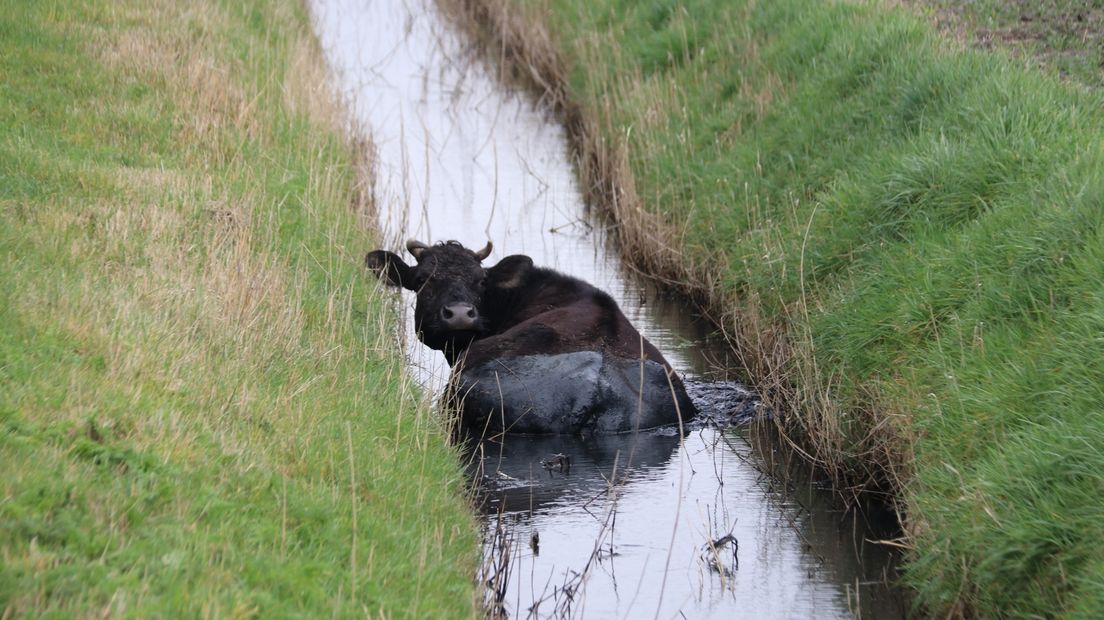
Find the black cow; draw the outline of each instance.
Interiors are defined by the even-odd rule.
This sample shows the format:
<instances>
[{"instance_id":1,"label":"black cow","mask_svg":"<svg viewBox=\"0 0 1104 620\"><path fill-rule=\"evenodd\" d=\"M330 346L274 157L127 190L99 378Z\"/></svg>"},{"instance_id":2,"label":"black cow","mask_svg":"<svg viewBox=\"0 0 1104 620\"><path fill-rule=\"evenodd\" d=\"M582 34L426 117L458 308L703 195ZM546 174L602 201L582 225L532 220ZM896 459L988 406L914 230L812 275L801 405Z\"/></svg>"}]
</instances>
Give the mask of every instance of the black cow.
<instances>
[{"instance_id":1,"label":"black cow","mask_svg":"<svg viewBox=\"0 0 1104 620\"><path fill-rule=\"evenodd\" d=\"M463 424L470 429L533 434L615 433L660 426L692 417L694 410L681 381L658 350L635 329L608 294L581 280L535 265L529 256L510 255L488 269L480 264L491 253L491 243L475 253L454 241L429 246L411 239L406 248L417 261L412 267L391 251L377 250L366 255L366 266L395 285L417 292L414 325L423 344L443 352L454 371L453 384L460 397Z\"/></svg>"}]
</instances>

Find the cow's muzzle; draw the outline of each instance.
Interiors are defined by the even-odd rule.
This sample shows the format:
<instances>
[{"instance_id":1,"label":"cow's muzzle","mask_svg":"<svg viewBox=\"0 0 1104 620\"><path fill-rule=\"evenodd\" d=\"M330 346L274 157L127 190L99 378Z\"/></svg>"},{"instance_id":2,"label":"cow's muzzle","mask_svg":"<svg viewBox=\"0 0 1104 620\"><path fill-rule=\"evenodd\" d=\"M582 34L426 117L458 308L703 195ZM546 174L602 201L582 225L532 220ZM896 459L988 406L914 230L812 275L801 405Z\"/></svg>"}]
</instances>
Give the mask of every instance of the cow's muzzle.
<instances>
[{"instance_id":1,"label":"cow's muzzle","mask_svg":"<svg viewBox=\"0 0 1104 620\"><path fill-rule=\"evenodd\" d=\"M479 319L479 314L475 307L467 303L453 303L442 307L440 315L444 326L450 331L470 331L476 329Z\"/></svg>"}]
</instances>

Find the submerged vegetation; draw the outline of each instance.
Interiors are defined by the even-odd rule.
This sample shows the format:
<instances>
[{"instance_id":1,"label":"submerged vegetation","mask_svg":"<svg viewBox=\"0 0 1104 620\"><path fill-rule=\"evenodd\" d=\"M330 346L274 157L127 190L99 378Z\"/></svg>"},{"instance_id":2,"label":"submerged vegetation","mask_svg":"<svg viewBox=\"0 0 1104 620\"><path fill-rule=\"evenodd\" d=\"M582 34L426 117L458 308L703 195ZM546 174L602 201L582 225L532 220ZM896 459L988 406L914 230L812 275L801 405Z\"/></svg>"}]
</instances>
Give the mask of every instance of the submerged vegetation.
<instances>
[{"instance_id":1,"label":"submerged vegetation","mask_svg":"<svg viewBox=\"0 0 1104 620\"><path fill-rule=\"evenodd\" d=\"M886 493L897 501L910 548L904 579L915 589L918 607L939 615L1104 617L1104 553L1094 543L1104 535L1104 341L1104 114L1100 91L1071 85L1010 55L972 50L904 9L854 2L686 0L528 0L522 8L503 0L443 3L472 19L510 69L535 85L561 112L574 136L588 189L620 222L623 246L631 258L697 297L733 338L754 380L780 411L787 436L847 488Z\"/></svg>"},{"instance_id":2,"label":"submerged vegetation","mask_svg":"<svg viewBox=\"0 0 1104 620\"><path fill-rule=\"evenodd\" d=\"M209 616L472 616L478 607L472 580L479 548L458 462L402 368L393 315L361 271L362 250L374 244L364 220L366 190L338 108L334 106L305 11L296 0L171 2L9 2L0 19L0 440L0 615Z\"/></svg>"}]
</instances>

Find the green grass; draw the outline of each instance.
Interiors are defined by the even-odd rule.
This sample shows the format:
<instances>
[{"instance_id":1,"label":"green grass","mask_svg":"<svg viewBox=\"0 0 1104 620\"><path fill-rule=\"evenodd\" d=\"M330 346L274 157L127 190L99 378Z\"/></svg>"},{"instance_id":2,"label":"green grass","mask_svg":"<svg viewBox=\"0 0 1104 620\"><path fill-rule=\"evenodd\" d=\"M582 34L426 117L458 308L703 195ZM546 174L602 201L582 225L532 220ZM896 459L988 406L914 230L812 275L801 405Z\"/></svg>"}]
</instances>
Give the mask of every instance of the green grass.
<instances>
[{"instance_id":1,"label":"green grass","mask_svg":"<svg viewBox=\"0 0 1104 620\"><path fill-rule=\"evenodd\" d=\"M9 2L0 19L0 309L0 616L261 617L470 617L478 613L474 582L479 545L458 461L428 408L404 375L389 302L362 273L360 256L374 241L357 192L358 164L332 101L305 12L297 1L113 2Z\"/></svg>"},{"instance_id":2,"label":"green grass","mask_svg":"<svg viewBox=\"0 0 1104 620\"><path fill-rule=\"evenodd\" d=\"M568 94L600 134L593 142L625 147L636 196L676 232L682 259L714 298L713 310L749 342L764 328L782 331L789 354L783 369L792 409L786 423L821 461L853 484L897 492L912 542L905 574L921 608L932 614L976 614L983 617L1099 617L1104 614L1104 551L1095 545L1104 535L1104 211L1104 100L1095 89L1075 88L1008 55L975 51L939 35L929 24L904 11L870 3L781 0L766 2L707 0L532 0L529 8L555 33L567 61Z\"/></svg>"}]
</instances>

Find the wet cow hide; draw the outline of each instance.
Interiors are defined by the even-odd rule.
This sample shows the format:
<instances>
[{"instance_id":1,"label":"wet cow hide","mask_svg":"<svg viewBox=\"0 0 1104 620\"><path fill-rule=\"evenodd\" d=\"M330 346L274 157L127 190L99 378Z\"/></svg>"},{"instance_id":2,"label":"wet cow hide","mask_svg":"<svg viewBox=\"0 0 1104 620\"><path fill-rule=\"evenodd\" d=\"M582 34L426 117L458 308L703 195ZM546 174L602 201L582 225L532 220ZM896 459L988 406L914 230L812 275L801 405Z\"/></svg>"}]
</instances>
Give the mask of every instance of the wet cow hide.
<instances>
[{"instance_id":1,"label":"wet cow hide","mask_svg":"<svg viewBox=\"0 0 1104 620\"><path fill-rule=\"evenodd\" d=\"M408 266L396 253L379 250L367 254L366 265L390 283L416 292L415 325L422 343L443 352L453 369L452 394L458 398L464 427L490 433L562 434L619 433L676 423L694 414L682 383L660 352L633 327L610 295L581 280L533 264L529 256L512 255L485 269L481 264L491 251L491 244L476 252L452 241L431 246L412 240L406 246L417 263Z\"/></svg>"}]
</instances>

